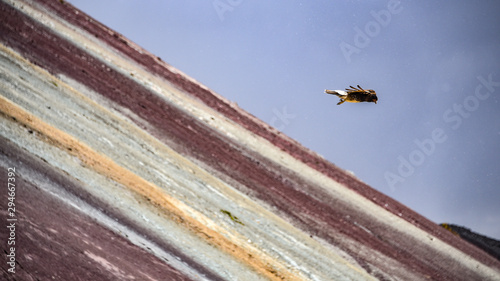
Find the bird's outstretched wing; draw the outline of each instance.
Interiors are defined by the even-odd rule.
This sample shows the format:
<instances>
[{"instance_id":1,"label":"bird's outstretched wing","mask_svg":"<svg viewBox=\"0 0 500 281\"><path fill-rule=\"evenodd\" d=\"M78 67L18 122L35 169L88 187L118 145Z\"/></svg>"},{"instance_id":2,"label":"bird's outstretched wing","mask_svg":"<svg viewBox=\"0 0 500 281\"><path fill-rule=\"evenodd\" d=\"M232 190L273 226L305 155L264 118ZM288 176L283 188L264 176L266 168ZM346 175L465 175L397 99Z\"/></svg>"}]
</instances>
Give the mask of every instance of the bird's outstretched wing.
<instances>
[{"instance_id":1,"label":"bird's outstretched wing","mask_svg":"<svg viewBox=\"0 0 500 281\"><path fill-rule=\"evenodd\" d=\"M348 93L359 92L366 92L366 90L365 90L358 85L357 84L357 88L352 86L349 87L351 88L346 88L346 90Z\"/></svg>"}]
</instances>

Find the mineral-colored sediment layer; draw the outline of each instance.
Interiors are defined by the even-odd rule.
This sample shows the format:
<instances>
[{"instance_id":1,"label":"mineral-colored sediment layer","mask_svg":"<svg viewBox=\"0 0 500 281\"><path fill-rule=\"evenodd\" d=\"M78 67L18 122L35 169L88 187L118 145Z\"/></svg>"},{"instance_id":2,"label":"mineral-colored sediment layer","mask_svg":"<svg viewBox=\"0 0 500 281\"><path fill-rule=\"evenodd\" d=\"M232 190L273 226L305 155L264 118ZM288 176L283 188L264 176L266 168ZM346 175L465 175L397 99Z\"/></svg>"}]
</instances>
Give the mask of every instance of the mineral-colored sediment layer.
<instances>
[{"instance_id":1,"label":"mineral-colored sediment layer","mask_svg":"<svg viewBox=\"0 0 500 281\"><path fill-rule=\"evenodd\" d=\"M498 261L399 203L375 190L226 100L148 52L63 1L5 1L0 2L0 155L1 211L3 224L14 222L15 228L2 227L0 239L5 259L1 266L5 280L368 280L500 280L500 265ZM11 178L15 179L15 195L6 190Z\"/></svg>"}]
</instances>

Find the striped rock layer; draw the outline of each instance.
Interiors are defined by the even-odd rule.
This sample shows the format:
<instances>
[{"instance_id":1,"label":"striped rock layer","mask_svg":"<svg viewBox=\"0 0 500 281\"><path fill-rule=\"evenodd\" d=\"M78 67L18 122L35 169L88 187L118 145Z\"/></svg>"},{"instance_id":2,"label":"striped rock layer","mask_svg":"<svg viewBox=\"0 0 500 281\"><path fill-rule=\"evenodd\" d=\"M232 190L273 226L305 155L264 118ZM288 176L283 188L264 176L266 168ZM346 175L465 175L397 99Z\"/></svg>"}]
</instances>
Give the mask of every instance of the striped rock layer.
<instances>
[{"instance_id":1,"label":"striped rock layer","mask_svg":"<svg viewBox=\"0 0 500 281\"><path fill-rule=\"evenodd\" d=\"M0 233L3 253L2 276L4 280L500 280L500 262L396 201L380 193L212 91L64 1L25 1L3 0L0 4L0 171L2 223L7 224L8 202L15 203L16 231L2 227ZM15 273L10 272L7 255L12 250L6 241L14 235ZM15 196L8 195L7 183L11 177L15 177Z\"/></svg>"}]
</instances>

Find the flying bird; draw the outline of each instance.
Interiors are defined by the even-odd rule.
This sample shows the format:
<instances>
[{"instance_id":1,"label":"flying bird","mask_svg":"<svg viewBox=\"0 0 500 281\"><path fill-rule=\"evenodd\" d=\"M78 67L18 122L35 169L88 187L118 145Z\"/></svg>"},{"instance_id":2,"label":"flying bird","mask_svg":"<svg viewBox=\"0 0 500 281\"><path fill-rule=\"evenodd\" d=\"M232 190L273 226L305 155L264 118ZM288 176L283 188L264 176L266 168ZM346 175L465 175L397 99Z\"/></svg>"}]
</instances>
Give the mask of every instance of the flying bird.
<instances>
[{"instance_id":1,"label":"flying bird","mask_svg":"<svg viewBox=\"0 0 500 281\"><path fill-rule=\"evenodd\" d=\"M350 86L350 88L346 88L346 91L340 90L325 90L325 93L335 95L339 97L341 101L336 105L339 105L347 101L348 102L358 103L359 102L373 102L376 104L378 99L375 91L370 89L366 90L357 85L357 88Z\"/></svg>"}]
</instances>

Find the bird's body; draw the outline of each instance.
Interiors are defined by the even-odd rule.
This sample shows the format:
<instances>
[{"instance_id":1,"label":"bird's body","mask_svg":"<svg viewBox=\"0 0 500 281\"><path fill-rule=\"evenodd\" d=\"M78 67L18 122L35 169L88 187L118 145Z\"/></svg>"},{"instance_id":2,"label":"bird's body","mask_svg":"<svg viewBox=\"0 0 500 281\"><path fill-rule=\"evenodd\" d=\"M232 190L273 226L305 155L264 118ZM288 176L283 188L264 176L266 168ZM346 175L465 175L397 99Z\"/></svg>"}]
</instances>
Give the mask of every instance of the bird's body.
<instances>
[{"instance_id":1,"label":"bird's body","mask_svg":"<svg viewBox=\"0 0 500 281\"><path fill-rule=\"evenodd\" d=\"M350 88L346 88L346 91L340 90L325 90L325 93L334 95L338 96L341 100L337 105L339 105L347 101L348 102L358 103L359 102L372 102L377 103L378 99L374 90L367 90L363 89L357 84L358 89L350 85Z\"/></svg>"}]
</instances>

